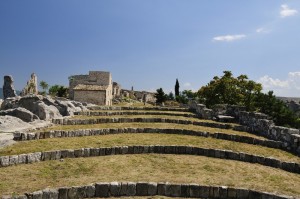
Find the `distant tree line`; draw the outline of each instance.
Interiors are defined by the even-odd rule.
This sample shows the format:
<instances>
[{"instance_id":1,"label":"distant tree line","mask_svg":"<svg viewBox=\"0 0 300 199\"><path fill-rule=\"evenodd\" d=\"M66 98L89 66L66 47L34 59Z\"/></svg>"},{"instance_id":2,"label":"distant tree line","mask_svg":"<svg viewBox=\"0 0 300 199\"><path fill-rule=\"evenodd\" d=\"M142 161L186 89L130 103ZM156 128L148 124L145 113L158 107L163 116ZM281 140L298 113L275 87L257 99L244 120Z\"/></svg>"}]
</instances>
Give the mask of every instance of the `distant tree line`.
<instances>
[{"instance_id":1,"label":"distant tree line","mask_svg":"<svg viewBox=\"0 0 300 199\"><path fill-rule=\"evenodd\" d=\"M158 89L156 95L157 103L162 103L168 100L176 101L184 104L188 103L189 98L204 104L209 108L213 108L216 104L221 104L238 105L246 107L246 110L251 112L255 111L264 113L270 116L275 123L277 125L289 127L300 128L300 119L287 106L284 102L276 98L272 91L265 93L262 92L262 85L252 80L248 79L247 75L241 75L235 78L231 72L232 71L224 71L222 76L215 76L207 85L203 86L196 92L189 90L179 91L180 86L178 79L176 79L175 88L175 98L173 93L165 94L162 88Z\"/></svg>"},{"instance_id":2,"label":"distant tree line","mask_svg":"<svg viewBox=\"0 0 300 199\"><path fill-rule=\"evenodd\" d=\"M60 85L57 85L57 84L50 87L50 88L48 83L44 81L40 81L40 87L44 90L39 94L46 95L47 95L47 89L49 95L53 96L62 97L68 97L68 88L64 86ZM48 89L48 88L50 89L48 90Z\"/></svg>"}]
</instances>

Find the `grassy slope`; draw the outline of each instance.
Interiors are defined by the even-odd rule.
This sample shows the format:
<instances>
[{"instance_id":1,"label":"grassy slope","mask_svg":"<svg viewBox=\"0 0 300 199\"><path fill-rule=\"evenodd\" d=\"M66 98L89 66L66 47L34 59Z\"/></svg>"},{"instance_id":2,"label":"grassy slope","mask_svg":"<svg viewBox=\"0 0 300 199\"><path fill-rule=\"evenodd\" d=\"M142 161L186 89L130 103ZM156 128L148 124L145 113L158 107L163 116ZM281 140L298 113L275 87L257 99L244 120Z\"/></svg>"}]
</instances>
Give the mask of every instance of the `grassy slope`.
<instances>
[{"instance_id":1,"label":"grassy slope","mask_svg":"<svg viewBox=\"0 0 300 199\"><path fill-rule=\"evenodd\" d=\"M1 179L0 184L0 193L10 193L17 190L21 193L28 191L32 191L42 189L46 187L55 187L81 185L97 182L126 181L144 181L184 183L196 183L210 185L223 185L235 187L240 187L253 189L261 191L274 192L291 195L300 195L300 175L290 173L280 170L258 165L228 160L223 160L204 157L193 157L185 155L167 155L152 154L148 155L127 155L69 159L62 161L54 161L42 162L29 165L20 165L12 167L2 168L0 172Z\"/></svg>"},{"instance_id":2,"label":"grassy slope","mask_svg":"<svg viewBox=\"0 0 300 199\"><path fill-rule=\"evenodd\" d=\"M131 145L181 145L194 146L206 148L224 149L264 156L271 156L278 159L286 161L291 161L300 163L300 158L291 154L278 149L274 149L260 146L217 139L201 137L181 135L161 134L117 134L115 135L91 136L85 137L57 138L40 140L20 142L16 144L0 150L0 155L9 155L26 153L62 149L74 149L90 147L89 148Z\"/></svg>"}]
</instances>

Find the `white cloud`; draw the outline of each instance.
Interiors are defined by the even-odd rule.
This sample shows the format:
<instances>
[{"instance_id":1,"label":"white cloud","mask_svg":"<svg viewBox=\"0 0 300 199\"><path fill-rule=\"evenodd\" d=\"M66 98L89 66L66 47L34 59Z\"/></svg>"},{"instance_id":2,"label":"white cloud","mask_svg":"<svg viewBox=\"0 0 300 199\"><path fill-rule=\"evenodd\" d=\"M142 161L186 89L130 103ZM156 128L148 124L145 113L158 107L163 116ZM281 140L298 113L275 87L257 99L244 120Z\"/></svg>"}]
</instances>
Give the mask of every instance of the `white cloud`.
<instances>
[{"instance_id":1,"label":"white cloud","mask_svg":"<svg viewBox=\"0 0 300 199\"><path fill-rule=\"evenodd\" d=\"M191 87L191 83L187 82L185 84L184 82L184 87Z\"/></svg>"},{"instance_id":2,"label":"white cloud","mask_svg":"<svg viewBox=\"0 0 300 199\"><path fill-rule=\"evenodd\" d=\"M291 9L287 6L289 5L284 4L282 6L281 4L280 16L283 18L295 15L299 12L298 11L294 9Z\"/></svg>"},{"instance_id":3,"label":"white cloud","mask_svg":"<svg viewBox=\"0 0 300 199\"><path fill-rule=\"evenodd\" d=\"M238 34L240 35L230 35L218 36L213 38L213 41L223 41L230 42L235 40L239 40L244 38L247 36L243 34Z\"/></svg>"},{"instance_id":4,"label":"white cloud","mask_svg":"<svg viewBox=\"0 0 300 199\"><path fill-rule=\"evenodd\" d=\"M267 29L266 29L262 27L257 29L256 28L256 33L269 33L272 31Z\"/></svg>"},{"instance_id":5,"label":"white cloud","mask_svg":"<svg viewBox=\"0 0 300 199\"><path fill-rule=\"evenodd\" d=\"M262 84L265 91L273 90L275 94L275 95L279 96L296 97L300 97L300 72L290 72L289 71L288 76L285 80L281 80L276 78L273 78L267 75L263 76L264 77L259 78L258 82Z\"/></svg>"}]
</instances>

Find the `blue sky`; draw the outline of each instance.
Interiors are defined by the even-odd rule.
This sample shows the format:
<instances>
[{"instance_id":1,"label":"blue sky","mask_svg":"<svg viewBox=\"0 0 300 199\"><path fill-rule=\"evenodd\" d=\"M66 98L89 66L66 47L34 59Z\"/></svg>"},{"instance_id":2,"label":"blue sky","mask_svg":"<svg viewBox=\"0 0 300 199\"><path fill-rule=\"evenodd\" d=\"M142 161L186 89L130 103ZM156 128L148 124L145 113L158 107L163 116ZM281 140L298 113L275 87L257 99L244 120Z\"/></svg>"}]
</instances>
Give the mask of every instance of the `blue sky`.
<instances>
[{"instance_id":1,"label":"blue sky","mask_svg":"<svg viewBox=\"0 0 300 199\"><path fill-rule=\"evenodd\" d=\"M218 0L120 0L28 0L24 1L14 0L0 0L0 76L12 75L16 89L22 89L33 71L37 74L39 80L43 80L52 85L57 84L68 85L68 76L79 74L87 74L89 70L112 71L113 80L119 82L123 88L129 88L133 85L136 90L146 90L153 91L161 87L167 92L172 91L174 87L176 78L178 78L181 86L181 90L187 89L198 90L201 86L206 85L215 75L222 75L222 71L229 70L236 76L246 73L250 79L261 82L266 90L274 90L276 95L300 97L300 56L299 52L300 40L300 1L292 0L253 0L249 1L231 0L222 1Z\"/></svg>"}]
</instances>

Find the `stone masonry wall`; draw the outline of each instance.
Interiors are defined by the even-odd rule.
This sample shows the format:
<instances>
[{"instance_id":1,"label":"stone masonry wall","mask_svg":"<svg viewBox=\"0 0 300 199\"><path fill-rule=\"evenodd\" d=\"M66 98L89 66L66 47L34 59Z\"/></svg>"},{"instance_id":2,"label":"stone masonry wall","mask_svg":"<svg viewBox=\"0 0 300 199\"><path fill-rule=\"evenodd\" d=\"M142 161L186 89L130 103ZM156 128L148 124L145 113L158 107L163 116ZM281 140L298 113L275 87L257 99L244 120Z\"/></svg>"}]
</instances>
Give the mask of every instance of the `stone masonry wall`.
<instances>
[{"instance_id":1,"label":"stone masonry wall","mask_svg":"<svg viewBox=\"0 0 300 199\"><path fill-rule=\"evenodd\" d=\"M212 186L196 184L186 184L163 182L100 182L81 186L66 187L47 189L42 190L15 197L13 198L22 199L29 199L34 198L38 199L42 198L61 199L90 198L107 198L112 197L117 198L122 196L126 197L143 196L162 196L173 197L192 198L215 199L290 199L297 198L289 196L257 191L248 189L223 186Z\"/></svg>"},{"instance_id":2,"label":"stone masonry wall","mask_svg":"<svg viewBox=\"0 0 300 199\"><path fill-rule=\"evenodd\" d=\"M240 124L245 126L238 126L233 129L240 130L249 132L266 137L273 140L280 141L284 143L286 149L296 154L300 155L300 129L295 129L278 126L275 126L273 121L268 119L267 115L260 113L253 113L245 111L239 107L235 106L226 106L225 114L231 116L235 117L236 121ZM194 110L199 117L205 119L213 119L218 113L211 109L207 109L204 104L198 104L194 101L190 103L190 108Z\"/></svg>"},{"instance_id":3,"label":"stone masonry wall","mask_svg":"<svg viewBox=\"0 0 300 199\"><path fill-rule=\"evenodd\" d=\"M51 151L39 152L25 154L6 156L0 156L0 167L4 167L16 165L21 164L28 164L42 161L57 160L68 158L92 157L99 156L115 155L134 154L165 154L186 155L203 156L207 157L231 160L239 161L249 163L258 164L283 170L288 172L300 174L300 163L282 161L271 157L267 157L255 155L250 154L241 152L236 152L229 150L225 150L205 148L196 147L188 146L172 146L150 145L146 146L140 145L138 146L119 146L113 147L91 148L71 149Z\"/></svg>"}]
</instances>

